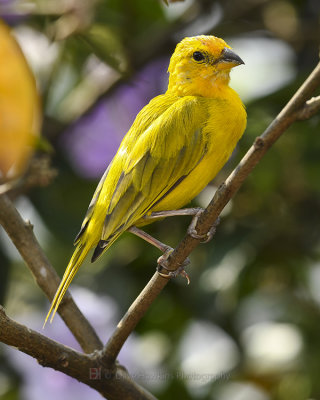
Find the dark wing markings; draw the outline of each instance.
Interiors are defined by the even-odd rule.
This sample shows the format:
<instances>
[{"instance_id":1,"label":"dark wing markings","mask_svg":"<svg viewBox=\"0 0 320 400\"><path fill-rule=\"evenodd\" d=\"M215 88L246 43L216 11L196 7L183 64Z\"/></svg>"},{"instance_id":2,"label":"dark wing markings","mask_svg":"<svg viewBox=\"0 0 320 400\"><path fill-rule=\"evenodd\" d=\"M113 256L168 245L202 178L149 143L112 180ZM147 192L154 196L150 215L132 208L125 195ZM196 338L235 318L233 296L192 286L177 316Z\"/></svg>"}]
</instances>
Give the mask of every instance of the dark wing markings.
<instances>
[{"instance_id":1,"label":"dark wing markings","mask_svg":"<svg viewBox=\"0 0 320 400\"><path fill-rule=\"evenodd\" d=\"M109 172L112 161L111 161L108 167L101 178L90 203L83 221L79 232L76 236L74 240L74 245L76 245L85 231L91 218L94 207L101 191L103 186L103 184Z\"/></svg>"}]
</instances>

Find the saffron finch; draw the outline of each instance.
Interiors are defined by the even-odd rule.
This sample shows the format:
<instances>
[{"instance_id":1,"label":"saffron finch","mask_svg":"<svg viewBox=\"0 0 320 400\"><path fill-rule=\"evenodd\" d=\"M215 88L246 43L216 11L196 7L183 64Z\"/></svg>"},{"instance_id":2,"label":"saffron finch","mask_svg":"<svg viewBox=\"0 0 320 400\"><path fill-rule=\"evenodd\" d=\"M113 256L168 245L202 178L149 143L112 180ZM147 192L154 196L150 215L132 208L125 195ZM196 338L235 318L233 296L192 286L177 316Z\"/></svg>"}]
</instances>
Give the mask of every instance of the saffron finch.
<instances>
[{"instance_id":1,"label":"saffron finch","mask_svg":"<svg viewBox=\"0 0 320 400\"><path fill-rule=\"evenodd\" d=\"M155 97L140 111L99 183L91 201L80 231L75 240L76 247L52 302L46 321L52 312L51 322L68 287L90 249L95 248L92 258L94 262L125 231L131 227L145 224L143 217L157 211L179 209L190 201L212 180L228 159L244 131L246 124L246 111L237 93L229 87L230 69L243 63L240 57L234 53L225 41L217 37L202 35L183 39L177 46L169 64L169 80L167 92Z\"/></svg>"}]
</instances>

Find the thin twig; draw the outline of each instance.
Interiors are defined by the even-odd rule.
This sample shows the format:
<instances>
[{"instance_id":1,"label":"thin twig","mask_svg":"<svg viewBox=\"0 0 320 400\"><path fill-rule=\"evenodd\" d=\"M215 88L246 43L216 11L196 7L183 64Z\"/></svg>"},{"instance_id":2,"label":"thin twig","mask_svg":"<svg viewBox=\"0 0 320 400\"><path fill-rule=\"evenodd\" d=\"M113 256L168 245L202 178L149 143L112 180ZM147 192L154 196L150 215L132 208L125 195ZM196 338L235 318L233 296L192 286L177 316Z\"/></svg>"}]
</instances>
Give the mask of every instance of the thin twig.
<instances>
[{"instance_id":1,"label":"thin twig","mask_svg":"<svg viewBox=\"0 0 320 400\"><path fill-rule=\"evenodd\" d=\"M118 366L114 365L110 368L102 363L97 352L89 355L78 352L53 340L14 321L7 316L2 306L0 306L0 340L8 345L16 347L21 351L37 359L40 364L45 367L50 367L62 372L86 384L99 392L104 397L110 400L157 400L152 395L133 381L125 370Z\"/></svg>"},{"instance_id":2,"label":"thin twig","mask_svg":"<svg viewBox=\"0 0 320 400\"><path fill-rule=\"evenodd\" d=\"M24 221L7 195L0 195L0 223L3 227L20 253L34 277L37 283L51 301L55 293L60 281L60 279L43 252L33 233L32 225L28 222ZM73 300L70 294L67 294L63 303L59 309L59 313L82 348L86 353L90 353L97 349L101 349L103 345L93 328L81 312Z\"/></svg>"},{"instance_id":3,"label":"thin twig","mask_svg":"<svg viewBox=\"0 0 320 400\"><path fill-rule=\"evenodd\" d=\"M310 100L308 100L316 88L320 86L320 62L303 84L279 114L273 121L261 136L256 138L253 144L238 165L229 176L225 183L220 186L208 206L199 218L195 228L200 236L206 234L214 224L223 209L232 197L234 196L253 169L259 162L267 151L273 144L288 128L295 121L301 119L302 110L313 107L312 111L309 116L314 115L318 106L318 100L316 100L317 106L310 106ZM131 306L119 324L107 343L102 353L102 357L109 363L114 362L127 338L136 326L149 307L165 286L168 280L155 273L145 288ZM200 240L193 237L187 234L172 253L165 268L174 271L180 267L195 247L199 244Z\"/></svg>"}]
</instances>

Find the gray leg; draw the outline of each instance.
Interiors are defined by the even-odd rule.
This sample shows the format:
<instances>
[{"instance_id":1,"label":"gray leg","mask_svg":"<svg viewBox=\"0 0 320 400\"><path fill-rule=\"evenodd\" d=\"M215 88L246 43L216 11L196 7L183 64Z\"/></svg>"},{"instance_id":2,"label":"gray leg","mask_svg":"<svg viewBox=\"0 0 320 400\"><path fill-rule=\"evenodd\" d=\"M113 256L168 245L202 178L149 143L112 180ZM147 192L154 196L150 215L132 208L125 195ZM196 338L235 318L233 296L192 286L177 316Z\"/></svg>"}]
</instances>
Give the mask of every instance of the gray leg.
<instances>
[{"instance_id":1,"label":"gray leg","mask_svg":"<svg viewBox=\"0 0 320 400\"><path fill-rule=\"evenodd\" d=\"M152 236L140 229L135 226L132 226L126 230L128 231L143 239L149 243L153 245L159 249L164 253L170 249L171 249L170 246L168 246L156 239L152 237Z\"/></svg>"},{"instance_id":2,"label":"gray leg","mask_svg":"<svg viewBox=\"0 0 320 400\"><path fill-rule=\"evenodd\" d=\"M168 217L177 216L194 216L196 215L204 209L200 208L185 208L187 209L171 210L163 211L153 212L149 215L145 215L142 219L146 221L152 221Z\"/></svg>"}]
</instances>

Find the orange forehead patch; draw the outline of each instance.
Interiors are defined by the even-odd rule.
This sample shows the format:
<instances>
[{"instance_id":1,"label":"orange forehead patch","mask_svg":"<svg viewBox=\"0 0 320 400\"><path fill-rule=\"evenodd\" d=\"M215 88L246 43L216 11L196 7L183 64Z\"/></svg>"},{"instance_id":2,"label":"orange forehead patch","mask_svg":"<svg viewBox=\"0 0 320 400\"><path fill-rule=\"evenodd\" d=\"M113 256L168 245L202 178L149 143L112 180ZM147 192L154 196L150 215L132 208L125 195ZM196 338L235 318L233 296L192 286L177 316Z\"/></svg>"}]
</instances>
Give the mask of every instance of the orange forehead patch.
<instances>
[{"instance_id":1,"label":"orange forehead patch","mask_svg":"<svg viewBox=\"0 0 320 400\"><path fill-rule=\"evenodd\" d=\"M230 48L223 39L214 36L204 35L200 35L193 37L187 37L180 42L177 47L176 51L200 50L204 50L215 56L219 56L224 47Z\"/></svg>"}]
</instances>

